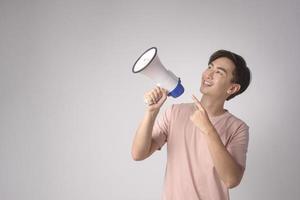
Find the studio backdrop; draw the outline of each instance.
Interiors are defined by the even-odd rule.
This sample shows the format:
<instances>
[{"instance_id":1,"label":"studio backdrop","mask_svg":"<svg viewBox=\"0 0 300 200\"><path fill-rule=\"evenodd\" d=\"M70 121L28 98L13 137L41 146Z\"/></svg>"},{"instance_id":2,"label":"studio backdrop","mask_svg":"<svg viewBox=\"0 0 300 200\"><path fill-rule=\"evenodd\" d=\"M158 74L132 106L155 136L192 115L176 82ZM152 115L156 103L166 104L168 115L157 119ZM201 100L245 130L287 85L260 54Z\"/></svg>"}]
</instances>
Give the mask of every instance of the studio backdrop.
<instances>
[{"instance_id":1,"label":"studio backdrop","mask_svg":"<svg viewBox=\"0 0 300 200\"><path fill-rule=\"evenodd\" d=\"M300 111L299 102L300 94L299 86L300 2L296 0L278 1L280 0L244 1L240 0L214 1L191 0L185 1L137 1L108 1L74 0L33 1L0 0L0 200L94 200L104 199L149 200L160 199L163 184L166 161L166 146L144 161L134 161L131 156L131 146L136 129L144 114L145 109L144 94L155 86L154 82L142 76L132 73L132 68L137 58L148 48L157 47L162 64L179 78L185 90L179 98L168 97L162 111L172 104L192 102L191 94L201 97L199 90L201 79L201 74L207 66L209 56L218 49L230 50L243 56L252 72L252 81L248 89L242 94L227 102L225 108L246 122L250 128L250 137L245 174L241 184L230 191L232 200L267 200L298 199L300 195L300 159L299 155L300 139L298 123Z\"/></svg>"}]
</instances>

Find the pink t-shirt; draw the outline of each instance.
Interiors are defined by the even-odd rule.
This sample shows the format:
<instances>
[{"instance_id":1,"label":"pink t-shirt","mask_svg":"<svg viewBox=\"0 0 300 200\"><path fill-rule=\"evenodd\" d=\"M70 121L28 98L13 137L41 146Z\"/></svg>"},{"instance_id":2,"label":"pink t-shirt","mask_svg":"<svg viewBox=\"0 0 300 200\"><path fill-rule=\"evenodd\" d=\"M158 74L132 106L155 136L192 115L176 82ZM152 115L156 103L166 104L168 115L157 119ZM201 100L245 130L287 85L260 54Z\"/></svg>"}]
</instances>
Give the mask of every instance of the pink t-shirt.
<instances>
[{"instance_id":1,"label":"pink t-shirt","mask_svg":"<svg viewBox=\"0 0 300 200\"><path fill-rule=\"evenodd\" d=\"M190 117L195 110L193 103L184 103L180 104L174 104L166 109L166 110L155 122L152 135L158 150L167 142L167 161L162 199L166 200L229 200L229 194L228 189L219 177L215 168L204 136L200 129L196 127L190 119ZM227 150L238 163L245 168L246 164L246 155L248 146L249 134L249 128L247 124L226 110L224 114L214 117L210 117L210 120L214 126Z\"/></svg>"}]
</instances>

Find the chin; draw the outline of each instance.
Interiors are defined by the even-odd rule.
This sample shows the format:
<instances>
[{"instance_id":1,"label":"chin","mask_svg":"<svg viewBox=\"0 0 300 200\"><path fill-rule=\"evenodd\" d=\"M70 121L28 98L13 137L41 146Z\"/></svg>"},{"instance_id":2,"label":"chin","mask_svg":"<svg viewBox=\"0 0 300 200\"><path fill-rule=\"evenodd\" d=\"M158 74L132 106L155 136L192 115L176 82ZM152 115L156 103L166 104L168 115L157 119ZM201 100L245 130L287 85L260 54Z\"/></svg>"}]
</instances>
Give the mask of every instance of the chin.
<instances>
[{"instance_id":1,"label":"chin","mask_svg":"<svg viewBox=\"0 0 300 200\"><path fill-rule=\"evenodd\" d=\"M206 94L207 92L208 91L204 91L206 90L201 86L199 90L202 94Z\"/></svg>"},{"instance_id":2,"label":"chin","mask_svg":"<svg viewBox=\"0 0 300 200\"><path fill-rule=\"evenodd\" d=\"M199 91L201 91L199 92L203 94L203 91L201 87L200 87Z\"/></svg>"},{"instance_id":3,"label":"chin","mask_svg":"<svg viewBox=\"0 0 300 200\"><path fill-rule=\"evenodd\" d=\"M199 90L202 95L211 96L212 94L213 96L212 91L208 90L205 88L200 87L200 90Z\"/></svg>"}]
</instances>

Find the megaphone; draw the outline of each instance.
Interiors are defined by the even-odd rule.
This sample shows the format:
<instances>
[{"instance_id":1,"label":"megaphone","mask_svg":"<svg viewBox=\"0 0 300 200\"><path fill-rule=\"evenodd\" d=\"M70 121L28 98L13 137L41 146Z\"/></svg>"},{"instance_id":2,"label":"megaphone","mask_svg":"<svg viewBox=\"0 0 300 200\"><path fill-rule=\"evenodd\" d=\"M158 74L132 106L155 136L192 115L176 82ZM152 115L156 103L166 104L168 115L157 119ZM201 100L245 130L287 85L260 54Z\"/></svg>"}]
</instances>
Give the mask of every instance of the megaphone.
<instances>
[{"instance_id":1,"label":"megaphone","mask_svg":"<svg viewBox=\"0 0 300 200\"><path fill-rule=\"evenodd\" d=\"M169 92L168 95L173 97L176 98L183 94L184 92L184 87L182 86L180 78L179 78L171 71L166 69L162 64L160 60L157 55L157 48L155 47L151 47L142 54L137 60L134 64L132 70L133 73L140 73L148 77L154 81L159 86L165 89Z\"/></svg>"}]
</instances>

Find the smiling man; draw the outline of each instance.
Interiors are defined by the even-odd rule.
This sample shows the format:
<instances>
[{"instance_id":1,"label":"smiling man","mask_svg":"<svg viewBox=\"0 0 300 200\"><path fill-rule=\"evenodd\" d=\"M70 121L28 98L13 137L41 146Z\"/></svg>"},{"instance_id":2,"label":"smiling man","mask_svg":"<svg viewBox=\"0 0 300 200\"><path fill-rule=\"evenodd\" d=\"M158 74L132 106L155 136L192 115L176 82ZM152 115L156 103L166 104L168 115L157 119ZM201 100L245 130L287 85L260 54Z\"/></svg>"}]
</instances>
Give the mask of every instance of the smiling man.
<instances>
[{"instance_id":1,"label":"smiling man","mask_svg":"<svg viewBox=\"0 0 300 200\"><path fill-rule=\"evenodd\" d=\"M154 152L161 149L164 144L167 143L167 163L162 200L225 200L229 199L229 189L238 186L244 174L246 163L246 155L248 147L249 133L249 126L243 121L224 108L224 103L245 91L250 83L251 77L250 71L242 57L232 52L225 50L219 50L212 54L208 62L208 66L202 74L200 91L202 94L200 101L196 96L192 96L193 103L188 103L174 104L166 109L162 116L156 120L158 114L161 107L167 98L168 92L164 89L158 87L146 93L145 98L153 104L147 106L144 117L137 130L133 141L131 154L134 160L142 160L148 157Z\"/></svg>"}]
</instances>

